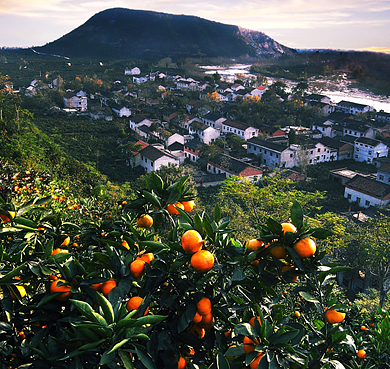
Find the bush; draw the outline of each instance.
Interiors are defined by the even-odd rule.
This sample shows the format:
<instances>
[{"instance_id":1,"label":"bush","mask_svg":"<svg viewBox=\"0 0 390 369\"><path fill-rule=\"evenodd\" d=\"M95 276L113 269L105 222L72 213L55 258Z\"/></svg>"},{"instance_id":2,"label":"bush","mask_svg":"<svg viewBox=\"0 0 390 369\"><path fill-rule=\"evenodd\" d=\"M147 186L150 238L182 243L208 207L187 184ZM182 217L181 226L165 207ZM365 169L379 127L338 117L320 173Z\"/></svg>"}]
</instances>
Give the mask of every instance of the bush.
<instances>
[{"instance_id":1,"label":"bush","mask_svg":"<svg viewBox=\"0 0 390 369\"><path fill-rule=\"evenodd\" d=\"M52 206L52 198L37 198L25 203L2 202L0 213L4 222L0 225L1 259L1 299L0 348L3 367L70 368L241 368L245 365L251 368L312 368L355 367L357 342L367 344L368 355L366 360L376 364L378 368L384 367L387 341L388 317L376 322L376 327L371 334L381 346L381 356L373 357L378 348L356 334L351 305L334 294L333 275L343 267L321 264L325 251L316 249L314 255L304 255L294 246L301 238L325 239L332 233L320 228L310 229L300 206L296 201L291 208L289 229L271 218L257 226L256 247L247 248L247 240L236 239L217 204L212 214L187 212L177 207L179 215L171 215L167 210L167 205L193 200L194 196L187 185L186 175L174 183L163 180L154 172L145 178L145 186L132 201L123 201L116 214L98 213L99 205L89 218L76 217L68 210ZM194 268L193 255L183 250L180 237L188 230L196 230L203 239L201 252L208 255L208 264L202 264L202 258L196 257L204 268ZM335 324L327 322L325 314L328 309L348 314L343 322ZM153 219L153 226L148 229L137 227L137 219L142 214L149 214ZM127 301L137 296L137 309Z\"/></svg>"}]
</instances>

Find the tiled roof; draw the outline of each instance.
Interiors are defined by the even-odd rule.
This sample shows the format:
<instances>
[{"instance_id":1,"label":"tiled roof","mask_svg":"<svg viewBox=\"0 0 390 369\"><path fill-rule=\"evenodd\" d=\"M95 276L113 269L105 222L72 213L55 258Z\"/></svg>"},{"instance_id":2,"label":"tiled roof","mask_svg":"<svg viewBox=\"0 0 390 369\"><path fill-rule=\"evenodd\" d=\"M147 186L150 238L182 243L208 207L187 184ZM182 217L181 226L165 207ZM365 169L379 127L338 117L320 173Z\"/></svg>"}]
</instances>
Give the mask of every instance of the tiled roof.
<instances>
[{"instance_id":1,"label":"tiled roof","mask_svg":"<svg viewBox=\"0 0 390 369\"><path fill-rule=\"evenodd\" d=\"M168 156L169 157L174 158L172 155L166 152L164 152L151 145L146 146L148 147L143 148L140 152L141 155L151 160L152 161L154 161L164 156Z\"/></svg>"},{"instance_id":2,"label":"tiled roof","mask_svg":"<svg viewBox=\"0 0 390 369\"><path fill-rule=\"evenodd\" d=\"M258 137L252 137L246 142L259 146L263 147L279 152L283 152L288 147L283 145L274 143L266 140L264 140Z\"/></svg>"},{"instance_id":3,"label":"tiled roof","mask_svg":"<svg viewBox=\"0 0 390 369\"><path fill-rule=\"evenodd\" d=\"M356 142L369 145L374 147L380 144L382 142L378 140L365 137L360 137L354 142Z\"/></svg>"},{"instance_id":4,"label":"tiled roof","mask_svg":"<svg viewBox=\"0 0 390 369\"><path fill-rule=\"evenodd\" d=\"M390 185L378 181L374 179L357 174L357 175L346 183L346 187L350 188L357 191L377 198L382 199L389 195L390 195Z\"/></svg>"},{"instance_id":5,"label":"tiled roof","mask_svg":"<svg viewBox=\"0 0 390 369\"><path fill-rule=\"evenodd\" d=\"M228 119L223 122L223 125L225 125L245 131L246 129L250 127L248 124L241 122L233 120Z\"/></svg>"},{"instance_id":6,"label":"tiled roof","mask_svg":"<svg viewBox=\"0 0 390 369\"><path fill-rule=\"evenodd\" d=\"M250 164L244 162L240 160L224 154L221 154L209 160L210 163L215 165L222 169L227 171L235 175L239 176L254 175L259 175L263 173L261 169Z\"/></svg>"}]
</instances>

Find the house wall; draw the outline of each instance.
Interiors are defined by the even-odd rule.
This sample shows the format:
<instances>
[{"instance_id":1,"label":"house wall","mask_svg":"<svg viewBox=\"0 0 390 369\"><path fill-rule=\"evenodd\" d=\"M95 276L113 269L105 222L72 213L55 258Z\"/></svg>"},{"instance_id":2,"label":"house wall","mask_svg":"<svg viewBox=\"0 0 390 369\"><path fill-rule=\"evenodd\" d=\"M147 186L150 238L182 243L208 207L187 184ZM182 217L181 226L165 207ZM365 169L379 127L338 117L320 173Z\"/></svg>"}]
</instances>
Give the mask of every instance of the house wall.
<instances>
[{"instance_id":1,"label":"house wall","mask_svg":"<svg viewBox=\"0 0 390 369\"><path fill-rule=\"evenodd\" d=\"M383 201L382 200L372 196L368 195L347 187L345 187L344 197L348 199L349 202L355 202L360 206L366 208L370 206L377 206L381 207L386 205L390 203L390 199L387 199Z\"/></svg>"},{"instance_id":2,"label":"house wall","mask_svg":"<svg viewBox=\"0 0 390 369\"><path fill-rule=\"evenodd\" d=\"M390 184L390 173L386 172L382 172L379 170L378 169L377 176L377 181L382 182L388 184Z\"/></svg>"},{"instance_id":3,"label":"house wall","mask_svg":"<svg viewBox=\"0 0 390 369\"><path fill-rule=\"evenodd\" d=\"M386 144L381 143L375 147L365 144L359 142L355 142L354 153L354 160L356 161L363 162L372 163L373 159L376 158L383 157L387 157L388 155L388 148Z\"/></svg>"},{"instance_id":4,"label":"house wall","mask_svg":"<svg viewBox=\"0 0 390 369\"><path fill-rule=\"evenodd\" d=\"M164 156L160 158L155 161L154 162L144 156L141 155L141 161L140 165L148 171L154 171L159 169L163 166L168 166L170 163L176 166L179 165L179 161L174 159L167 156Z\"/></svg>"}]
</instances>

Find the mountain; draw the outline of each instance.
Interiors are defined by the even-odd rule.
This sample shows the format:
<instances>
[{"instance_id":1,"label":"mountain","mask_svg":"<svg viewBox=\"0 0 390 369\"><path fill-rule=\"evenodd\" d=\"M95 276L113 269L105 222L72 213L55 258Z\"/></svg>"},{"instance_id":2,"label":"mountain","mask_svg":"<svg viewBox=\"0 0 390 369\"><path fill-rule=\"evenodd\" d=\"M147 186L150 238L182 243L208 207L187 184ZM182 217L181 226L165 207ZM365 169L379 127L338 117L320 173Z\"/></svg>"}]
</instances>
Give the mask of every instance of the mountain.
<instances>
[{"instance_id":1,"label":"mountain","mask_svg":"<svg viewBox=\"0 0 390 369\"><path fill-rule=\"evenodd\" d=\"M135 10L120 8L114 8L97 13L85 23L62 37L41 47L34 48L37 52L72 57L101 58L117 59L122 58L138 58L153 59L167 57L179 58L186 57L229 57L270 55L275 56L285 54L291 55L297 51L280 44L263 33L244 29L237 26L219 23L193 16L168 14L150 11Z\"/></svg>"}]
</instances>

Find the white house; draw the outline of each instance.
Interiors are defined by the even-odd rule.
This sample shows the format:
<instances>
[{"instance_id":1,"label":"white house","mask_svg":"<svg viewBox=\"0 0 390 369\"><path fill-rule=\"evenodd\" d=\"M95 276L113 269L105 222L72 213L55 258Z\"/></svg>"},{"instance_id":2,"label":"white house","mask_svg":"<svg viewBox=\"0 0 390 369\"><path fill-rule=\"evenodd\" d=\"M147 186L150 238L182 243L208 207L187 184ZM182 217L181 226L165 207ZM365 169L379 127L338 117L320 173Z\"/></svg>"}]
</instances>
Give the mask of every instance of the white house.
<instances>
[{"instance_id":1,"label":"white house","mask_svg":"<svg viewBox=\"0 0 390 369\"><path fill-rule=\"evenodd\" d=\"M130 129L134 130L132 131L137 131L137 128L143 125L145 125L149 127L152 123L152 121L148 119L144 116L140 114L137 114L131 118L130 121Z\"/></svg>"},{"instance_id":2,"label":"white house","mask_svg":"<svg viewBox=\"0 0 390 369\"><path fill-rule=\"evenodd\" d=\"M200 149L205 145L197 138L186 142L184 145L184 153L186 158L193 162L197 162L199 158Z\"/></svg>"},{"instance_id":3,"label":"white house","mask_svg":"<svg viewBox=\"0 0 390 369\"><path fill-rule=\"evenodd\" d=\"M159 169L163 166L167 166L171 164L171 165L178 166L180 161L173 155L167 152L152 145L149 145L139 151L138 155L140 155L140 165L147 171L155 171Z\"/></svg>"},{"instance_id":4,"label":"white house","mask_svg":"<svg viewBox=\"0 0 390 369\"><path fill-rule=\"evenodd\" d=\"M385 144L378 140L364 137L361 137L355 140L354 147L354 161L365 162L372 164L374 158L387 157L388 155L388 148Z\"/></svg>"},{"instance_id":5,"label":"white house","mask_svg":"<svg viewBox=\"0 0 390 369\"><path fill-rule=\"evenodd\" d=\"M358 174L345 184L344 197L348 199L349 202L356 202L360 206L366 208L370 206L375 206L382 207L388 205L390 202L390 185L376 180L372 178Z\"/></svg>"},{"instance_id":6,"label":"white house","mask_svg":"<svg viewBox=\"0 0 390 369\"><path fill-rule=\"evenodd\" d=\"M355 103L348 101L343 100L337 103L337 107L343 111L343 112L348 113L355 115L361 113L359 114L363 114L374 110L371 106L362 104Z\"/></svg>"},{"instance_id":7,"label":"white house","mask_svg":"<svg viewBox=\"0 0 390 369\"><path fill-rule=\"evenodd\" d=\"M315 102L329 104L331 103L331 101L329 97L325 95L317 94L312 94L305 97L304 100L308 102Z\"/></svg>"},{"instance_id":8,"label":"white house","mask_svg":"<svg viewBox=\"0 0 390 369\"><path fill-rule=\"evenodd\" d=\"M205 144L209 144L219 137L220 137L220 131L216 130L216 129L203 124L197 121L193 121L189 126L189 134L193 135L197 135L201 141Z\"/></svg>"},{"instance_id":9,"label":"white house","mask_svg":"<svg viewBox=\"0 0 390 369\"><path fill-rule=\"evenodd\" d=\"M264 93L268 90L268 88L264 86L260 86L256 88L251 91L250 90L250 95L253 96L255 96L261 98Z\"/></svg>"},{"instance_id":10,"label":"white house","mask_svg":"<svg viewBox=\"0 0 390 369\"><path fill-rule=\"evenodd\" d=\"M390 163L388 162L386 163L384 163L378 168L377 173L377 181L384 182L382 183L390 184Z\"/></svg>"},{"instance_id":11,"label":"white house","mask_svg":"<svg viewBox=\"0 0 390 369\"><path fill-rule=\"evenodd\" d=\"M222 130L222 123L227 119L223 117L222 117L218 114L210 112L208 113L202 117L202 120L203 124L207 125L214 128Z\"/></svg>"},{"instance_id":12,"label":"white house","mask_svg":"<svg viewBox=\"0 0 390 369\"><path fill-rule=\"evenodd\" d=\"M64 97L64 107L67 108L81 110L79 111L83 112L87 110L87 97L80 97L76 95L73 93L67 93Z\"/></svg>"},{"instance_id":13,"label":"white house","mask_svg":"<svg viewBox=\"0 0 390 369\"><path fill-rule=\"evenodd\" d=\"M227 119L222 122L222 133L226 134L228 133L232 133L245 140L249 140L250 138L258 136L258 129L241 122L229 119Z\"/></svg>"},{"instance_id":14,"label":"white house","mask_svg":"<svg viewBox=\"0 0 390 369\"><path fill-rule=\"evenodd\" d=\"M112 108L113 112L119 117L127 117L131 116L131 111L130 109L126 107L121 107L123 108Z\"/></svg>"},{"instance_id":15,"label":"white house","mask_svg":"<svg viewBox=\"0 0 390 369\"><path fill-rule=\"evenodd\" d=\"M125 75L140 75L141 73L141 72L140 68L136 67L135 67L131 69L126 68L125 71Z\"/></svg>"},{"instance_id":16,"label":"white house","mask_svg":"<svg viewBox=\"0 0 390 369\"><path fill-rule=\"evenodd\" d=\"M312 123L311 128L312 131L318 130L324 137L335 137L337 132L333 129L334 123L329 120L323 119L317 119Z\"/></svg>"},{"instance_id":17,"label":"white house","mask_svg":"<svg viewBox=\"0 0 390 369\"><path fill-rule=\"evenodd\" d=\"M272 169L275 168L291 168L297 166L296 155L297 151L297 147L289 147L285 145L278 144L273 142L261 139L258 137L253 137L247 141L247 152L261 157L261 164L265 165Z\"/></svg>"},{"instance_id":18,"label":"white house","mask_svg":"<svg viewBox=\"0 0 390 369\"><path fill-rule=\"evenodd\" d=\"M347 119L345 122L343 129L343 136L347 135L355 137L366 137L374 139L376 136L375 130L371 126L364 122L356 120Z\"/></svg>"}]
</instances>

